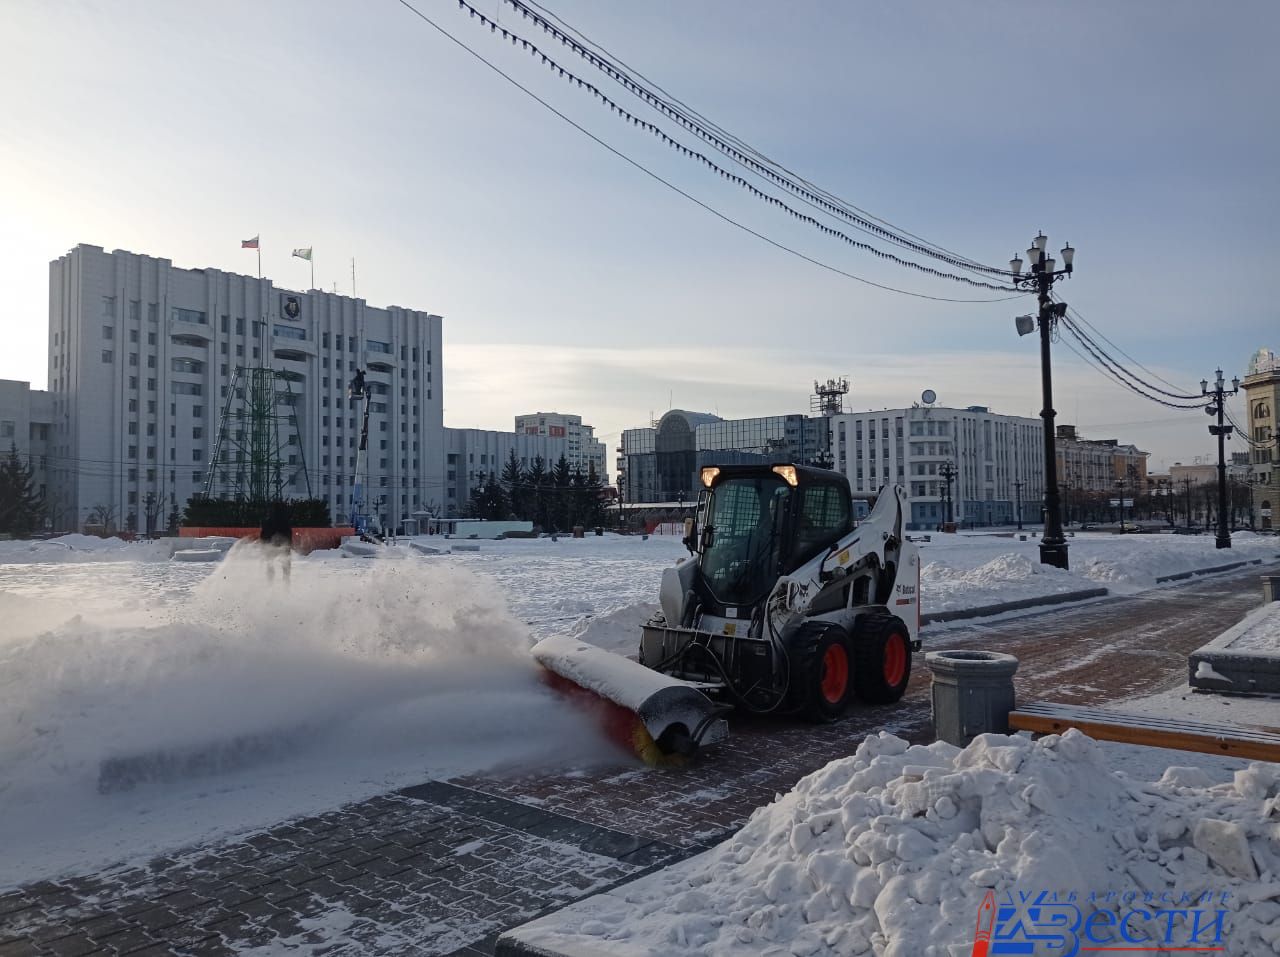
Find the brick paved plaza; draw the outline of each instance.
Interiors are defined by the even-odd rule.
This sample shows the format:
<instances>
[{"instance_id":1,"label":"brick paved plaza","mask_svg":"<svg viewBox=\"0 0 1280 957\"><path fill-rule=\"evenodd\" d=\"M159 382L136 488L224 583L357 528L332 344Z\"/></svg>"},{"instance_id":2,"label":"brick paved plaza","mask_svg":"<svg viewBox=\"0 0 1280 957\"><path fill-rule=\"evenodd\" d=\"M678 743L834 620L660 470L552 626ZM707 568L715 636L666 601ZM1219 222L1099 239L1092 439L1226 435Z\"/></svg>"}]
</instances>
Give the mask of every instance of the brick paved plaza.
<instances>
[{"instance_id":1,"label":"brick paved plaza","mask_svg":"<svg viewBox=\"0 0 1280 957\"><path fill-rule=\"evenodd\" d=\"M538 914L702 850L740 827L753 810L833 758L850 754L865 733L884 728L917 741L930 738L927 676L920 657L907 697L899 706L857 709L841 723L818 727L787 720L736 719L729 742L688 768L653 770L620 760L616 767L567 774L487 775L423 784L234 840L192 848L141 866L35 883L0 894L0 955L178 954L189 955L298 952L333 955L382 954L491 954L497 934ZM1171 686L1185 679L1186 655L1259 603L1257 567L1193 584L993 623L979 622L924 632L925 648L978 647L1015 653L1024 663L1016 681L1020 698L1095 704Z\"/></svg>"}]
</instances>

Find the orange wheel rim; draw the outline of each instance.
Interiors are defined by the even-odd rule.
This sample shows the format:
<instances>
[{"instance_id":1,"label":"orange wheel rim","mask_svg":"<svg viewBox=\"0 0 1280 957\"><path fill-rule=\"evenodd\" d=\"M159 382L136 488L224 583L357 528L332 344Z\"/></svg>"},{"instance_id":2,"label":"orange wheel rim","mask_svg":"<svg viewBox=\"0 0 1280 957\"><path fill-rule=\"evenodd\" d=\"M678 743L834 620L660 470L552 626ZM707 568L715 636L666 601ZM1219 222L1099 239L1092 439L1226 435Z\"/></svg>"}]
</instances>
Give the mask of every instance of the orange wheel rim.
<instances>
[{"instance_id":1,"label":"orange wheel rim","mask_svg":"<svg viewBox=\"0 0 1280 957\"><path fill-rule=\"evenodd\" d=\"M828 703L836 703L844 698L848 684L849 672L848 659L844 646L832 643L825 651L822 662L821 694Z\"/></svg>"},{"instance_id":2,"label":"orange wheel rim","mask_svg":"<svg viewBox=\"0 0 1280 957\"><path fill-rule=\"evenodd\" d=\"M900 634L894 633L889 638L884 647L883 664L884 681L890 686L897 686L903 679L907 665L907 653L905 640Z\"/></svg>"}]
</instances>

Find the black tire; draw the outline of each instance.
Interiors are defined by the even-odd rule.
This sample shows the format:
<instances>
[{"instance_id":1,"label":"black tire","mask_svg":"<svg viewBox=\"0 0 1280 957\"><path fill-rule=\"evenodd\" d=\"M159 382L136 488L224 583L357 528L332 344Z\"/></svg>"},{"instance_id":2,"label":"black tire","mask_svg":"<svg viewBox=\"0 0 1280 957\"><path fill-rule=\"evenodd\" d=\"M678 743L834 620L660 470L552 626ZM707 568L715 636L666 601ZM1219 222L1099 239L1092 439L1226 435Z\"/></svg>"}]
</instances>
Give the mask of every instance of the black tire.
<instances>
[{"instance_id":1,"label":"black tire","mask_svg":"<svg viewBox=\"0 0 1280 957\"><path fill-rule=\"evenodd\" d=\"M833 624L816 623L804 626L793 647L791 684L800 713L809 720L822 723L838 720L848 709L854 697L854 679L856 673L849 640L841 628Z\"/></svg>"},{"instance_id":2,"label":"black tire","mask_svg":"<svg viewBox=\"0 0 1280 957\"><path fill-rule=\"evenodd\" d=\"M901 699L909 683L912 655L908 628L899 618L889 615L874 615L860 619L853 641L854 663L854 683L859 700L872 704L892 703Z\"/></svg>"}]
</instances>

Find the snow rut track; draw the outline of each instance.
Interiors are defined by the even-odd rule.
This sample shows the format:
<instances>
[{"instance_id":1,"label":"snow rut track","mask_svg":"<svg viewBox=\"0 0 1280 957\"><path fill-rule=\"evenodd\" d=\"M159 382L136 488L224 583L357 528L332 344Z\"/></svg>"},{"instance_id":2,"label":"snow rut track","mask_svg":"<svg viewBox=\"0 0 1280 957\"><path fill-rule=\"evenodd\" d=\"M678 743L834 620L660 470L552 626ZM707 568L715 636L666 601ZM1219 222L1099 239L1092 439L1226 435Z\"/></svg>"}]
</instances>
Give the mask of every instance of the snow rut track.
<instances>
[{"instance_id":1,"label":"snow rut track","mask_svg":"<svg viewBox=\"0 0 1280 957\"><path fill-rule=\"evenodd\" d=\"M316 743L317 728L306 726L274 732L250 733L181 748L158 750L147 753L106 757L99 765L97 789L101 795L130 790L142 784L163 783L216 775L253 767L295 754Z\"/></svg>"}]
</instances>

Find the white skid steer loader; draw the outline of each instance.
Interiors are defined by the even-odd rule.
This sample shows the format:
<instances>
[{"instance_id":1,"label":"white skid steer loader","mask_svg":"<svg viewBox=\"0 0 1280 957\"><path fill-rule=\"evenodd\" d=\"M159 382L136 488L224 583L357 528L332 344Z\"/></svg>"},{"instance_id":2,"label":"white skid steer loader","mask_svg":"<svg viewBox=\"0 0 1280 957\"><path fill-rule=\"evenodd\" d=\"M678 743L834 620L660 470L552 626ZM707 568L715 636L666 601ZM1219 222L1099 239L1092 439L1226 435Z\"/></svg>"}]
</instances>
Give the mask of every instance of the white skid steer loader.
<instances>
[{"instance_id":1,"label":"white skid steer loader","mask_svg":"<svg viewBox=\"0 0 1280 957\"><path fill-rule=\"evenodd\" d=\"M686 521L685 543L693 556L664 571L659 593L661 612L643 626L637 662L558 636L540 642L532 652L562 686L568 683L612 704L616 731L618 710L635 718L628 741L647 761L691 753L726 736L724 713L731 706L755 713L797 713L816 721L837 720L855 699L877 704L899 701L909 682L912 653L919 650L919 555L905 533L909 505L901 486L884 488L869 516L855 526L850 488L843 474L821 468L765 464L704 467L697 518Z\"/></svg>"}]
</instances>

